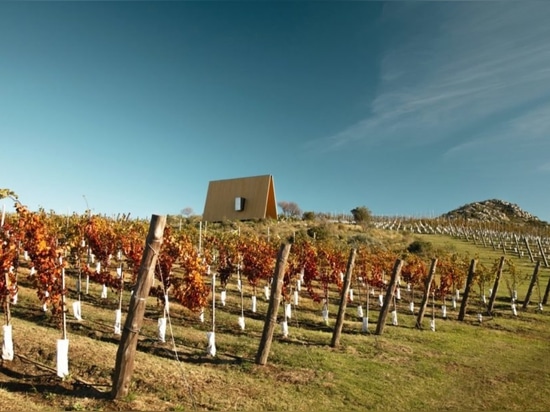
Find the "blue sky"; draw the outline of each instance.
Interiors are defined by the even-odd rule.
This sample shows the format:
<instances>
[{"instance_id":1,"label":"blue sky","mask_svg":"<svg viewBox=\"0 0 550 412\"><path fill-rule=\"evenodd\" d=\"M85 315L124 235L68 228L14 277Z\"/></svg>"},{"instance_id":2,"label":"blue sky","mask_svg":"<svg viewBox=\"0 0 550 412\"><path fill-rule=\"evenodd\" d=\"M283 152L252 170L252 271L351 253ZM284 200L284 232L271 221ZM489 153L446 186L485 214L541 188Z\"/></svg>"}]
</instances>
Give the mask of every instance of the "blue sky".
<instances>
[{"instance_id":1,"label":"blue sky","mask_svg":"<svg viewBox=\"0 0 550 412\"><path fill-rule=\"evenodd\" d=\"M347 213L356 206L367 206L375 215L436 216L470 202L496 198L514 203L543 220L550 221L550 1L501 2L213 2L74 2L0 2L0 19L0 187L13 189L27 206L64 213L84 213L87 201L93 212L109 215L131 212L131 216L148 218L153 214L177 214L187 206L202 214L209 180L271 174L274 178L277 201L294 201L305 211Z\"/></svg>"}]
</instances>

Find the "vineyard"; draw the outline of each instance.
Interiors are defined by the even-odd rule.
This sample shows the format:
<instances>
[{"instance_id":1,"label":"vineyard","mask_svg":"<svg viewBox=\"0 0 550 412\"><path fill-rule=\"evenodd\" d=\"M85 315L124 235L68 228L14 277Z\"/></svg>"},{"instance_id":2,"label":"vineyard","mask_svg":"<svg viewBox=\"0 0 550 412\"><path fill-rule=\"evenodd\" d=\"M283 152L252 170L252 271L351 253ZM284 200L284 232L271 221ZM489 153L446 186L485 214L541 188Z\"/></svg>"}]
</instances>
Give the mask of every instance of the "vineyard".
<instances>
[{"instance_id":1,"label":"vineyard","mask_svg":"<svg viewBox=\"0 0 550 412\"><path fill-rule=\"evenodd\" d=\"M16 211L1 218L0 285L4 314L0 410L277 410L392 409L396 410L469 409L547 410L550 406L550 362L547 356L550 338L550 320L546 308L550 283L550 274L546 258L547 238L537 233L515 233L488 228L447 226L417 222L407 227L381 223L367 234L350 225L322 239L299 225L266 227L252 222L236 224L166 224L155 254L147 297L135 296L150 245L147 241L149 222L92 215L59 216L45 211L32 212L16 201ZM114 392L119 346L129 332L137 338L136 362L128 389L121 397ZM143 320L136 329L125 322L136 299L144 302ZM259 362L270 313L276 325L271 346L264 354L268 362ZM278 252L286 244L289 251L277 278ZM432 247L412 249L412 245Z\"/></svg>"}]
</instances>

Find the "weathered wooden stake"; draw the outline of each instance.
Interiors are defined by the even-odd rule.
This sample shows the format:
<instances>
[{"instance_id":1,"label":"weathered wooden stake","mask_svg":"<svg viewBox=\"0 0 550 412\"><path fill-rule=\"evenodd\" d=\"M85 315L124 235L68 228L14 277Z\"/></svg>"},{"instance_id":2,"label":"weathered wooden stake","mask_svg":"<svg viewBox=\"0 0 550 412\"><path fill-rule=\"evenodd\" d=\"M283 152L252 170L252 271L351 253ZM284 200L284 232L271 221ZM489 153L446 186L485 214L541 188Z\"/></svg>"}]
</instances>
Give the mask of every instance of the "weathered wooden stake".
<instances>
[{"instance_id":1,"label":"weathered wooden stake","mask_svg":"<svg viewBox=\"0 0 550 412\"><path fill-rule=\"evenodd\" d=\"M494 305L496 298L502 273L505 260L505 256L502 256L499 262L497 271L496 276L492 290L491 297L490 295L487 311L490 316L491 315L493 311Z\"/></svg>"},{"instance_id":2,"label":"weathered wooden stake","mask_svg":"<svg viewBox=\"0 0 550 412\"><path fill-rule=\"evenodd\" d=\"M514 235L514 239L515 241L516 247L518 258L521 258L522 256L521 248L520 247L518 237L517 235Z\"/></svg>"},{"instance_id":3,"label":"weathered wooden stake","mask_svg":"<svg viewBox=\"0 0 550 412\"><path fill-rule=\"evenodd\" d=\"M166 223L166 216L153 215L151 219L149 230L146 240L142 259L137 278L137 282L130 301L128 314L126 319L117 353L115 369L113 377L113 384L111 395L113 399L119 399L128 395L132 375L134 367L134 361L140 329L142 325L146 305L146 301L153 281L154 271L163 237L164 228Z\"/></svg>"},{"instance_id":4,"label":"weathered wooden stake","mask_svg":"<svg viewBox=\"0 0 550 412\"><path fill-rule=\"evenodd\" d=\"M531 262L535 263L534 262L534 258L530 247L528 241L526 237L524 237L524 242L526 246Z\"/></svg>"},{"instance_id":5,"label":"weathered wooden stake","mask_svg":"<svg viewBox=\"0 0 550 412\"><path fill-rule=\"evenodd\" d=\"M537 242L539 250L544 262L546 268L550 267L549 266L548 261L545 255L541 242L540 238L537 238Z\"/></svg>"},{"instance_id":6,"label":"weathered wooden stake","mask_svg":"<svg viewBox=\"0 0 550 412\"><path fill-rule=\"evenodd\" d=\"M481 230L480 229L480 234L483 244L484 247L487 247L487 244L485 239L485 235L483 231Z\"/></svg>"},{"instance_id":7,"label":"weathered wooden stake","mask_svg":"<svg viewBox=\"0 0 550 412\"><path fill-rule=\"evenodd\" d=\"M265 365L267 362L273 337L273 333L277 323L277 313L280 303L286 263L291 248L291 244L282 244L278 253L273 281L270 298L261 340L255 361L259 365Z\"/></svg>"},{"instance_id":8,"label":"weathered wooden stake","mask_svg":"<svg viewBox=\"0 0 550 412\"><path fill-rule=\"evenodd\" d=\"M523 309L527 309L527 307L530 301L532 292L534 287L538 280L538 275L541 262L540 260L537 260L528 290L524 301L522 307Z\"/></svg>"},{"instance_id":9,"label":"weathered wooden stake","mask_svg":"<svg viewBox=\"0 0 550 412\"><path fill-rule=\"evenodd\" d=\"M416 328L421 329L421 326L428 302L430 294L431 283L432 283L435 273L436 267L438 260L434 257L431 262L431 266L427 277L425 283L424 293L417 318L416 324Z\"/></svg>"},{"instance_id":10,"label":"weathered wooden stake","mask_svg":"<svg viewBox=\"0 0 550 412\"><path fill-rule=\"evenodd\" d=\"M386 293L381 311L379 315L377 326L375 333L377 335L382 335L390 305L395 291L395 289L400 277L401 271L404 261L400 259L397 259L394 265L393 272Z\"/></svg>"},{"instance_id":11,"label":"weathered wooden stake","mask_svg":"<svg viewBox=\"0 0 550 412\"><path fill-rule=\"evenodd\" d=\"M346 308L347 307L348 295L350 288L352 273L354 265L357 250L355 248L351 250L347 265L342 294L336 322L330 346L334 348L339 346L341 334L343 326Z\"/></svg>"},{"instance_id":12,"label":"weathered wooden stake","mask_svg":"<svg viewBox=\"0 0 550 412\"><path fill-rule=\"evenodd\" d=\"M547 304L550 293L550 278L549 278L545 292L542 302L543 305L545 305Z\"/></svg>"},{"instance_id":13,"label":"weathered wooden stake","mask_svg":"<svg viewBox=\"0 0 550 412\"><path fill-rule=\"evenodd\" d=\"M467 305L469 296L475 273L475 270L477 262L476 259L472 259L470 265L465 288L462 299L461 306L459 311L458 320L463 321L466 314Z\"/></svg>"}]
</instances>

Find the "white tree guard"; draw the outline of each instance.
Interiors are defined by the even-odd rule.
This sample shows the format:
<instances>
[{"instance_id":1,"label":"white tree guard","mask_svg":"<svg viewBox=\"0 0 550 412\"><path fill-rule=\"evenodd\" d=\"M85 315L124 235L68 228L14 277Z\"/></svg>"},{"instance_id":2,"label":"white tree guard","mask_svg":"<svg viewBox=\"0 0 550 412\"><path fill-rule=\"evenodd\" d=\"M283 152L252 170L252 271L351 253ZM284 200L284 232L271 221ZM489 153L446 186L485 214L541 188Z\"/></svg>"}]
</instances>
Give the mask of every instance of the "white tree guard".
<instances>
[{"instance_id":1,"label":"white tree guard","mask_svg":"<svg viewBox=\"0 0 550 412\"><path fill-rule=\"evenodd\" d=\"M285 316L287 319L291 319L292 315L292 310L291 305L292 304L288 303L286 304L285 305Z\"/></svg>"},{"instance_id":2,"label":"white tree guard","mask_svg":"<svg viewBox=\"0 0 550 412\"><path fill-rule=\"evenodd\" d=\"M245 318L243 316L239 316L238 319L238 324L241 329L241 330L245 330Z\"/></svg>"},{"instance_id":3,"label":"white tree guard","mask_svg":"<svg viewBox=\"0 0 550 412\"><path fill-rule=\"evenodd\" d=\"M359 318L363 318L364 316L363 309L362 305L358 305L357 308L357 317Z\"/></svg>"},{"instance_id":4,"label":"white tree guard","mask_svg":"<svg viewBox=\"0 0 550 412\"><path fill-rule=\"evenodd\" d=\"M207 332L207 339L208 343L207 348L207 354L211 356L215 356L216 354L215 336L215 332Z\"/></svg>"},{"instance_id":5,"label":"white tree guard","mask_svg":"<svg viewBox=\"0 0 550 412\"><path fill-rule=\"evenodd\" d=\"M227 295L226 290L222 290L220 293L220 301L223 307L224 306L226 305L226 299Z\"/></svg>"},{"instance_id":6,"label":"white tree guard","mask_svg":"<svg viewBox=\"0 0 550 412\"><path fill-rule=\"evenodd\" d=\"M107 297L107 287L104 283L102 286L101 297L102 299L106 299Z\"/></svg>"},{"instance_id":7,"label":"white tree guard","mask_svg":"<svg viewBox=\"0 0 550 412\"><path fill-rule=\"evenodd\" d=\"M8 361L12 361L14 356L14 352L12 334L12 324L8 325L3 325L3 336L2 355L2 359Z\"/></svg>"},{"instance_id":8,"label":"white tree guard","mask_svg":"<svg viewBox=\"0 0 550 412\"><path fill-rule=\"evenodd\" d=\"M80 321L82 320L81 311L81 302L79 301L74 301L72 305L73 311L73 316L74 316L76 320Z\"/></svg>"},{"instance_id":9,"label":"white tree guard","mask_svg":"<svg viewBox=\"0 0 550 412\"><path fill-rule=\"evenodd\" d=\"M166 317L162 317L158 319L158 325L157 329L158 333L158 340L163 343L165 343L166 331L167 320Z\"/></svg>"},{"instance_id":10,"label":"white tree guard","mask_svg":"<svg viewBox=\"0 0 550 412\"><path fill-rule=\"evenodd\" d=\"M322 318L325 323L328 323L329 318L329 314L328 305L325 303L322 310Z\"/></svg>"},{"instance_id":11,"label":"white tree guard","mask_svg":"<svg viewBox=\"0 0 550 412\"><path fill-rule=\"evenodd\" d=\"M122 314L120 309L116 309L115 312L114 335L120 335L121 333L121 320Z\"/></svg>"},{"instance_id":12,"label":"white tree guard","mask_svg":"<svg viewBox=\"0 0 550 412\"><path fill-rule=\"evenodd\" d=\"M288 323L287 321L282 321L281 324L281 328L282 334L284 338L287 338L289 334Z\"/></svg>"},{"instance_id":13,"label":"white tree guard","mask_svg":"<svg viewBox=\"0 0 550 412\"><path fill-rule=\"evenodd\" d=\"M257 301L256 296L252 296L251 299L252 308L251 309L253 313L256 313L257 307Z\"/></svg>"},{"instance_id":14,"label":"white tree guard","mask_svg":"<svg viewBox=\"0 0 550 412\"><path fill-rule=\"evenodd\" d=\"M392 325L394 326L398 326L398 319L397 312L398 311L394 310L392 312L391 310L391 315Z\"/></svg>"},{"instance_id":15,"label":"white tree guard","mask_svg":"<svg viewBox=\"0 0 550 412\"><path fill-rule=\"evenodd\" d=\"M166 295L165 293L164 298L164 311L166 315L168 315L170 311L170 304L167 293Z\"/></svg>"},{"instance_id":16,"label":"white tree guard","mask_svg":"<svg viewBox=\"0 0 550 412\"><path fill-rule=\"evenodd\" d=\"M362 320L362 332L367 332L368 330L369 321L368 317L363 317Z\"/></svg>"},{"instance_id":17,"label":"white tree guard","mask_svg":"<svg viewBox=\"0 0 550 412\"><path fill-rule=\"evenodd\" d=\"M69 339L57 339L57 377L63 378L69 375L68 350L69 346Z\"/></svg>"}]
</instances>

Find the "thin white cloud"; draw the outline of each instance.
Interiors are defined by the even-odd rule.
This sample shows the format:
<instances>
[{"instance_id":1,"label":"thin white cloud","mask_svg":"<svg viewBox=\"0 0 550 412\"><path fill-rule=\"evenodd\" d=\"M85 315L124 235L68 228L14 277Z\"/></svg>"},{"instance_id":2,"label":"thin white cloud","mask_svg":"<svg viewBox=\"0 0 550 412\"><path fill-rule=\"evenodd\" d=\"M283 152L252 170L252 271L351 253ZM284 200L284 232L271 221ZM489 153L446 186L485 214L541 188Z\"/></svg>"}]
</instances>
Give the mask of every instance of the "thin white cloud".
<instances>
[{"instance_id":1,"label":"thin white cloud","mask_svg":"<svg viewBox=\"0 0 550 412\"><path fill-rule=\"evenodd\" d=\"M423 144L446 139L452 140L457 131L503 123L519 109L524 113L531 101L544 101L550 79L550 3L542 2L461 3L422 3L414 4L388 3L381 26L402 28L399 35L393 33L388 40L388 46L381 61L378 91L371 103L370 112L365 118L335 134L315 142L315 146L335 150L357 142L365 144ZM545 120L540 119L537 126L524 120L515 124L515 128L524 127L523 135L536 134L546 126ZM475 147L476 143L463 141L461 147L451 141L452 151ZM408 13L402 13L402 7L406 7Z\"/></svg>"},{"instance_id":2,"label":"thin white cloud","mask_svg":"<svg viewBox=\"0 0 550 412\"><path fill-rule=\"evenodd\" d=\"M537 172L550 172L550 163L546 160L550 151L550 103L546 103L524 113L511 118L486 132L475 136L475 138L468 141L459 143L447 150L443 156L445 160L458 159L474 159L479 163L498 156L509 168L521 167L525 169Z\"/></svg>"}]
</instances>

